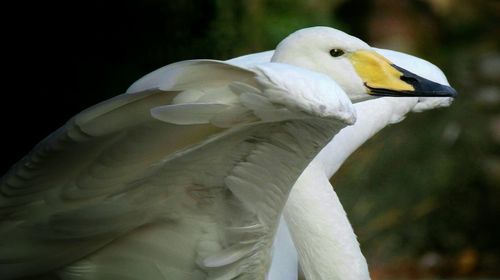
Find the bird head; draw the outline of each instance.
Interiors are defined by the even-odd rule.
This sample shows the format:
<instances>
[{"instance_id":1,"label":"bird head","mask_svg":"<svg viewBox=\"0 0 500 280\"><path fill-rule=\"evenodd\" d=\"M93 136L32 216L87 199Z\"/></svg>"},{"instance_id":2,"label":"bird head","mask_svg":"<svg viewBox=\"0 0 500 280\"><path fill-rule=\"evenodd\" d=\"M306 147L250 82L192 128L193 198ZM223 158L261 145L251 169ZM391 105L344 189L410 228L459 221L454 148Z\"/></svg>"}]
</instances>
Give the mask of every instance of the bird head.
<instances>
[{"instance_id":1,"label":"bird head","mask_svg":"<svg viewBox=\"0 0 500 280\"><path fill-rule=\"evenodd\" d=\"M290 64L326 74L336 81L354 102L360 101L379 96L410 97L455 97L457 93L452 87L429 80L413 73L393 63L389 59L378 53L362 40L335 29L327 27L311 27L294 32L282 41L277 47L271 61Z\"/></svg>"}]
</instances>

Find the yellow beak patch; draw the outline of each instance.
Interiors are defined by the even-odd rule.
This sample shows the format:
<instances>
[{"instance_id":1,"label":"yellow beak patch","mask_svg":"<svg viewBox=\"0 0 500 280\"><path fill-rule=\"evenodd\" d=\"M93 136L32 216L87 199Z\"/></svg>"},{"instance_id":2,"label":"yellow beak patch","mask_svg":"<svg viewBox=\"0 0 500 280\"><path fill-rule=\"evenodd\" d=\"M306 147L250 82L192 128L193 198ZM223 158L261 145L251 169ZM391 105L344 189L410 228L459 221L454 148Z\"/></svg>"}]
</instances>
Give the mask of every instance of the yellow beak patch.
<instances>
[{"instance_id":1,"label":"yellow beak patch","mask_svg":"<svg viewBox=\"0 0 500 280\"><path fill-rule=\"evenodd\" d=\"M395 91L414 91L414 87L400 79L403 74L392 66L392 63L384 57L373 51L362 50L351 53L349 57L357 73L368 87L373 88L385 89Z\"/></svg>"}]
</instances>

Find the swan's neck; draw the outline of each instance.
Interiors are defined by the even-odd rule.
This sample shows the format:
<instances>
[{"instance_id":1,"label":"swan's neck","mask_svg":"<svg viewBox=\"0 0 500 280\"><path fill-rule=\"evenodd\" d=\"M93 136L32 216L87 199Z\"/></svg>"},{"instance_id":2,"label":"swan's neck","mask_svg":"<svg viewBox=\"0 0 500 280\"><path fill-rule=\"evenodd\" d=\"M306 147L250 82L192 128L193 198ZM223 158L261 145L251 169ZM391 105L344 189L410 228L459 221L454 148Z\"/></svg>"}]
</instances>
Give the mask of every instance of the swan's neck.
<instances>
[{"instance_id":1,"label":"swan's neck","mask_svg":"<svg viewBox=\"0 0 500 280\"><path fill-rule=\"evenodd\" d=\"M284 215L299 255L300 264L307 279L335 279L358 280L369 279L367 264L360 250L356 237L337 196L324 173L323 169L313 162L299 178L290 195L284 210Z\"/></svg>"},{"instance_id":2,"label":"swan's neck","mask_svg":"<svg viewBox=\"0 0 500 280\"><path fill-rule=\"evenodd\" d=\"M354 280L369 279L367 264L361 252L354 233L341 204L329 181L329 179L355 150L376 133L389 124L401 121L408 112L414 107L418 100L417 98L382 98L354 104L358 114L357 122L353 125L345 128L333 138L331 142L320 152L299 178L292 190L284 210L284 215L299 255L300 262L307 279L341 279Z\"/></svg>"},{"instance_id":3,"label":"swan's neck","mask_svg":"<svg viewBox=\"0 0 500 280\"><path fill-rule=\"evenodd\" d=\"M274 242L273 247L273 253L271 266L269 270L267 280L285 280L298 279L298 259L297 252L292 240L289 229L285 221L283 216L281 216L279 226L276 233Z\"/></svg>"}]
</instances>

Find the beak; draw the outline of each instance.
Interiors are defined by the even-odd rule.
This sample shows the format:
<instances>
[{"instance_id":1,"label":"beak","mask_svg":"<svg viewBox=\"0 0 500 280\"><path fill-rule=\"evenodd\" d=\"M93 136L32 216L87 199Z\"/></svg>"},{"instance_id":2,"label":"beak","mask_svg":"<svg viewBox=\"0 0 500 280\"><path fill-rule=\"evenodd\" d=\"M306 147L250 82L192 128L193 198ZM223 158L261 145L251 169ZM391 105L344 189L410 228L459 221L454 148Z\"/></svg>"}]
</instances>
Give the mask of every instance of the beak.
<instances>
[{"instance_id":1,"label":"beak","mask_svg":"<svg viewBox=\"0 0 500 280\"><path fill-rule=\"evenodd\" d=\"M361 78L369 94L375 96L416 97L457 97L457 91L451 87L434 82L417 75L392 63L384 57L373 51L362 50L351 53L349 57L356 71Z\"/></svg>"}]
</instances>

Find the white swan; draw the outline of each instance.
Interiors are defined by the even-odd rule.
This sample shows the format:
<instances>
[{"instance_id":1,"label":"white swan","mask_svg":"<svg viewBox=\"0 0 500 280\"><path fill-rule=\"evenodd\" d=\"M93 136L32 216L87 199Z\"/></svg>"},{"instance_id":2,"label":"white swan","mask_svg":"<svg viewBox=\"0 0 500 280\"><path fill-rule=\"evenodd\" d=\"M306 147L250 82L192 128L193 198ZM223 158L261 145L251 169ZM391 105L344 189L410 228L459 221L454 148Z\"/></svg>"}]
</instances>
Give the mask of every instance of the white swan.
<instances>
[{"instance_id":1,"label":"white swan","mask_svg":"<svg viewBox=\"0 0 500 280\"><path fill-rule=\"evenodd\" d=\"M356 123L341 130L314 159L299 178L292 190L284 210L288 226L283 219L277 232L273 262L268 278L274 280L281 279L286 280L297 279L298 258L296 249L290 235L289 228L292 228L292 235L300 254L300 260L306 279L369 279L368 267L360 249L354 233L340 202L333 189L329 180L347 158L367 140L386 126L401 121L409 111L417 112L450 105L453 98L400 98L387 97L360 102L354 105L357 112L357 119ZM434 82L449 86L447 79L438 67L422 59L406 54L390 50L371 48L396 64ZM271 60L274 52L269 51L236 58L229 61L238 65L251 66Z\"/></svg>"},{"instance_id":2,"label":"white swan","mask_svg":"<svg viewBox=\"0 0 500 280\"><path fill-rule=\"evenodd\" d=\"M127 93L85 110L44 140L2 178L0 189L0 269L6 280L53 271L62 279L251 279L263 279L270 265L271 247L281 212L293 184L315 155L345 126L355 122L355 111L346 94L355 102L377 95L414 96L452 96L456 94L452 88L422 78L389 62L360 40L334 29L319 27L296 32L278 46L272 62L246 67L218 61L197 60L175 63L151 73L131 86Z\"/></svg>"},{"instance_id":3,"label":"white swan","mask_svg":"<svg viewBox=\"0 0 500 280\"><path fill-rule=\"evenodd\" d=\"M406 114L411 111L418 112L438 107L447 106L451 103L451 98L393 98L387 97L355 104L358 118L355 124L340 131L334 138L318 155L299 178L290 195L284 213L300 256L300 262L307 279L369 279L368 269L354 234L339 200L330 184L329 179L338 169L347 157L372 136L386 126L403 120ZM405 67L422 76L443 84L448 84L445 77L438 68L420 59L402 54L378 50L394 62Z\"/></svg>"}]
</instances>

